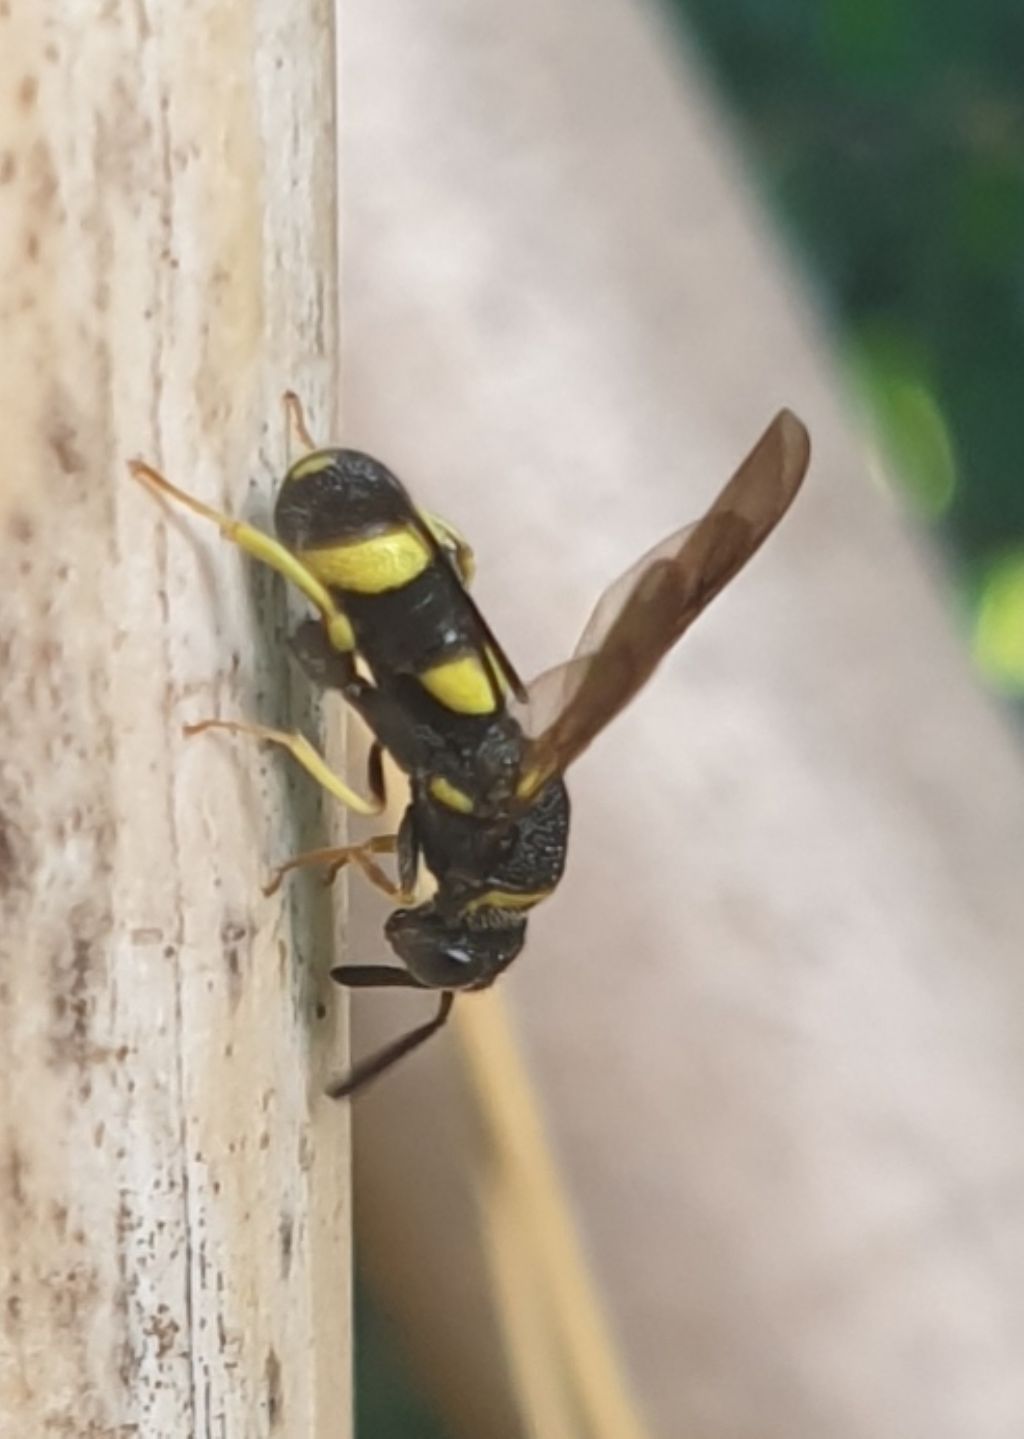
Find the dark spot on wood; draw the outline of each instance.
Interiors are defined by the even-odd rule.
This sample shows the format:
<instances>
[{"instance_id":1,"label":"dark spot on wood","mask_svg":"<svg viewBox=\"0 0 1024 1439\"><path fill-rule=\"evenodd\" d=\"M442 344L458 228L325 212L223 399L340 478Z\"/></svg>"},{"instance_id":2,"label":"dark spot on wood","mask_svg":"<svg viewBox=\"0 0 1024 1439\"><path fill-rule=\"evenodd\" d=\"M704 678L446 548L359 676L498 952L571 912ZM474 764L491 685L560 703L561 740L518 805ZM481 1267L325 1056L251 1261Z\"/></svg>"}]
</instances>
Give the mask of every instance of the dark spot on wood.
<instances>
[{"instance_id":1,"label":"dark spot on wood","mask_svg":"<svg viewBox=\"0 0 1024 1439\"><path fill-rule=\"evenodd\" d=\"M12 827L4 814L0 811L0 895L9 892L15 885L17 877L17 856Z\"/></svg>"},{"instance_id":2,"label":"dark spot on wood","mask_svg":"<svg viewBox=\"0 0 1024 1439\"><path fill-rule=\"evenodd\" d=\"M53 1270L49 1285L52 1301L53 1320L58 1328L81 1332L86 1328L82 1321L94 1311L99 1292L99 1281L97 1271L87 1262L73 1264Z\"/></svg>"},{"instance_id":3,"label":"dark spot on wood","mask_svg":"<svg viewBox=\"0 0 1024 1439\"><path fill-rule=\"evenodd\" d=\"M15 510L11 512L8 518L8 531L12 539L21 543L28 543L34 538L34 529L31 519L23 512Z\"/></svg>"},{"instance_id":4,"label":"dark spot on wood","mask_svg":"<svg viewBox=\"0 0 1024 1439\"><path fill-rule=\"evenodd\" d=\"M72 974L70 997L70 1004L72 1019L72 1041L78 1054L84 1053L89 1033L89 1007L88 992L93 960L91 940L84 937L76 937L73 941Z\"/></svg>"},{"instance_id":5,"label":"dark spot on wood","mask_svg":"<svg viewBox=\"0 0 1024 1439\"><path fill-rule=\"evenodd\" d=\"M30 231L26 237L25 242L25 255L29 262L34 262L38 260L40 249L40 241L39 236L35 231Z\"/></svg>"},{"instance_id":6,"label":"dark spot on wood","mask_svg":"<svg viewBox=\"0 0 1024 1439\"><path fill-rule=\"evenodd\" d=\"M15 154L8 149L0 153L0 184L10 184L17 174L17 160Z\"/></svg>"},{"instance_id":7,"label":"dark spot on wood","mask_svg":"<svg viewBox=\"0 0 1024 1439\"><path fill-rule=\"evenodd\" d=\"M125 1392L131 1392L138 1380L138 1362L130 1338L125 1337L117 1344L115 1352L115 1365L118 1376ZM114 1302L114 1308L122 1317L123 1323L127 1323L128 1305L128 1297L124 1286L119 1286L117 1296Z\"/></svg>"},{"instance_id":8,"label":"dark spot on wood","mask_svg":"<svg viewBox=\"0 0 1024 1439\"><path fill-rule=\"evenodd\" d=\"M223 944L236 944L245 938L248 931L245 924L228 919L223 922L221 928L221 940Z\"/></svg>"},{"instance_id":9,"label":"dark spot on wood","mask_svg":"<svg viewBox=\"0 0 1024 1439\"><path fill-rule=\"evenodd\" d=\"M23 1207L26 1201L26 1196L24 1184L25 1168L24 1157L16 1145L11 1143L7 1150L2 1169L3 1185L13 1204L19 1208Z\"/></svg>"},{"instance_id":10,"label":"dark spot on wood","mask_svg":"<svg viewBox=\"0 0 1024 1439\"><path fill-rule=\"evenodd\" d=\"M17 92L17 100L20 107L25 110L30 110L34 107L38 94L38 79L31 75L25 75L19 85Z\"/></svg>"},{"instance_id":11,"label":"dark spot on wood","mask_svg":"<svg viewBox=\"0 0 1024 1439\"><path fill-rule=\"evenodd\" d=\"M127 1192L121 1188L118 1193L118 1202L115 1220L115 1231L119 1256L124 1256L125 1247L132 1233L134 1226L132 1212Z\"/></svg>"},{"instance_id":12,"label":"dark spot on wood","mask_svg":"<svg viewBox=\"0 0 1024 1439\"><path fill-rule=\"evenodd\" d=\"M327 1016L328 1011L326 1006L323 1002L318 1000L315 1006L315 1015L318 1020L323 1021Z\"/></svg>"},{"instance_id":13,"label":"dark spot on wood","mask_svg":"<svg viewBox=\"0 0 1024 1439\"><path fill-rule=\"evenodd\" d=\"M269 1426L272 1430L280 1425L283 1417L283 1397L281 1383L281 1368L279 1359L274 1348L270 1347L267 1352L265 1367L266 1401Z\"/></svg>"},{"instance_id":14,"label":"dark spot on wood","mask_svg":"<svg viewBox=\"0 0 1024 1439\"><path fill-rule=\"evenodd\" d=\"M282 1278L287 1279L290 1273L294 1244L294 1221L290 1215L282 1215L279 1227L279 1236Z\"/></svg>"},{"instance_id":15,"label":"dark spot on wood","mask_svg":"<svg viewBox=\"0 0 1024 1439\"><path fill-rule=\"evenodd\" d=\"M222 952L228 971L229 987L229 997L233 1005L237 1003L241 995L242 983L242 963L240 946L249 934L247 925L227 917L222 923L220 933Z\"/></svg>"},{"instance_id":16,"label":"dark spot on wood","mask_svg":"<svg viewBox=\"0 0 1024 1439\"><path fill-rule=\"evenodd\" d=\"M146 1331L156 1342L157 1357L160 1361L173 1351L180 1329L178 1322L172 1317L166 1304L161 1304L156 1312L147 1319L145 1327Z\"/></svg>"},{"instance_id":17,"label":"dark spot on wood","mask_svg":"<svg viewBox=\"0 0 1024 1439\"><path fill-rule=\"evenodd\" d=\"M27 174L31 181L29 197L34 211L44 213L50 210L57 195L57 176L49 149L42 140L33 145L29 153L29 165Z\"/></svg>"},{"instance_id":18,"label":"dark spot on wood","mask_svg":"<svg viewBox=\"0 0 1024 1439\"><path fill-rule=\"evenodd\" d=\"M76 444L75 433L71 423L55 418L50 423L47 438L62 471L67 474L74 474L84 472L86 462Z\"/></svg>"}]
</instances>

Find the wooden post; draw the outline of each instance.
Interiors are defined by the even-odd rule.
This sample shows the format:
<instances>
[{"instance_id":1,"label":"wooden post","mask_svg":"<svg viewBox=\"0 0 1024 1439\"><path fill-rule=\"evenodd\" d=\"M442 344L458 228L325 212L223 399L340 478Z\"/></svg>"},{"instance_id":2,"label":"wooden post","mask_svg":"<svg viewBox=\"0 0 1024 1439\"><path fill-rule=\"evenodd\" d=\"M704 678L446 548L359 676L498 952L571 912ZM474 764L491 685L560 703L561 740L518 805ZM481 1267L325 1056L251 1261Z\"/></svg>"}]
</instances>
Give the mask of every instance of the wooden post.
<instances>
[{"instance_id":1,"label":"wooden post","mask_svg":"<svg viewBox=\"0 0 1024 1439\"><path fill-rule=\"evenodd\" d=\"M307 892L264 899L260 879L300 838L280 758L218 735L185 742L181 723L214 714L291 723L283 589L191 516L167 512L127 477L125 459L139 453L209 502L264 522L287 448L279 395L289 384L302 391L318 433L336 433L337 276L332 0L81 4L0 5L0 405L4 434L0 521L4 581L0 599L0 1432L23 1436L344 1436L349 1432L347 1115L322 1097L337 1018L328 980L330 928Z\"/></svg>"}]
</instances>

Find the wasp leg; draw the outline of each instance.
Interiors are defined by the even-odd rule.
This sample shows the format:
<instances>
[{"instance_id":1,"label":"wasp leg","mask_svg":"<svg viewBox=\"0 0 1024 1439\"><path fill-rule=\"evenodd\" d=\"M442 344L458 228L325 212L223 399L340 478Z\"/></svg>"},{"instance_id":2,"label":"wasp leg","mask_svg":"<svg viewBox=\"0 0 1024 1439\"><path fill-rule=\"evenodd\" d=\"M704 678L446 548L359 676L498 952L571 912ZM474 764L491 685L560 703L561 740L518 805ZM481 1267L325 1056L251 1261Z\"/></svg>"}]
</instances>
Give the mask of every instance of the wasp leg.
<instances>
[{"instance_id":1,"label":"wasp leg","mask_svg":"<svg viewBox=\"0 0 1024 1439\"><path fill-rule=\"evenodd\" d=\"M184 733L189 737L207 730L218 729L238 734L245 734L262 741L287 749L303 768L324 788L344 805L360 815L374 817L382 812L384 802L378 797L368 800L356 792L335 773L311 743L302 734L283 731L244 722L211 719L184 726Z\"/></svg>"},{"instance_id":2,"label":"wasp leg","mask_svg":"<svg viewBox=\"0 0 1024 1439\"><path fill-rule=\"evenodd\" d=\"M397 865L400 884L403 891L413 897L418 876L421 850L419 835L416 828L414 803L410 803L407 808L400 823L397 838Z\"/></svg>"},{"instance_id":3,"label":"wasp leg","mask_svg":"<svg viewBox=\"0 0 1024 1439\"><path fill-rule=\"evenodd\" d=\"M329 1084L326 1090L328 1096L335 1099L352 1097L435 1034L445 1025L452 1008L454 993L446 990L441 996L439 1006L432 1020L414 1029L353 1067L346 1076Z\"/></svg>"},{"instance_id":4,"label":"wasp leg","mask_svg":"<svg viewBox=\"0 0 1024 1439\"><path fill-rule=\"evenodd\" d=\"M397 835L379 835L357 845L338 847L327 847L304 852L291 858L276 869L262 891L268 896L276 892L286 874L296 869L321 865L329 867L324 884L331 884L340 870L350 863L355 864L369 881L396 903L411 903L414 897L389 878L369 856L376 853L394 853L397 845Z\"/></svg>"},{"instance_id":5,"label":"wasp leg","mask_svg":"<svg viewBox=\"0 0 1024 1439\"><path fill-rule=\"evenodd\" d=\"M382 809L386 807L386 786L383 759L383 747L379 741L374 740L370 748L367 760L367 782L374 799L381 804Z\"/></svg>"},{"instance_id":6,"label":"wasp leg","mask_svg":"<svg viewBox=\"0 0 1024 1439\"><path fill-rule=\"evenodd\" d=\"M246 552L280 574L300 590L320 612L325 622L331 643L337 650L348 651L354 649L354 638L347 618L337 607L329 592L294 554L270 535L245 522L237 520L195 498L173 484L157 470L141 460L129 461L128 467L132 476L155 492L171 498L217 526L225 537Z\"/></svg>"},{"instance_id":7,"label":"wasp leg","mask_svg":"<svg viewBox=\"0 0 1024 1439\"><path fill-rule=\"evenodd\" d=\"M370 859L367 850L361 846L356 846L351 853L343 854L333 860L325 877L325 884L331 885L340 871L350 862L354 863L368 880L396 904L411 904L415 897L411 889L406 889L388 877L381 868ZM395 836L386 836L393 841ZM394 844L389 852L394 852Z\"/></svg>"}]
</instances>

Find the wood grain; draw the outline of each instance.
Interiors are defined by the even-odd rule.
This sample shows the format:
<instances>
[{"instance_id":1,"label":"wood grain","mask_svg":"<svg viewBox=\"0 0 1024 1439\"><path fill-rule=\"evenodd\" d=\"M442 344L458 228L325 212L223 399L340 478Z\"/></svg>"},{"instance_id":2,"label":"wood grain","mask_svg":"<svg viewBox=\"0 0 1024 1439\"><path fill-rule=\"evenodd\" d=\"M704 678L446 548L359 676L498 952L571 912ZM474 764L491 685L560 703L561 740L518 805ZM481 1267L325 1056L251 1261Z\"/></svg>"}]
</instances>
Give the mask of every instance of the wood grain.
<instances>
[{"instance_id":1,"label":"wood grain","mask_svg":"<svg viewBox=\"0 0 1024 1439\"><path fill-rule=\"evenodd\" d=\"M260 879L310 822L293 804L281 761L228 741L183 741L181 723L213 713L287 721L290 711L283 591L192 517L168 512L126 477L125 460L139 453L207 500L263 521L286 454L280 395L289 384L304 392L316 426L335 430L337 321L333 15L329 0L274 1L68 4L0 5L0 402L5 444L0 483L2 723L0 766L0 1290L0 1430L25 1436L344 1435L348 1424L347 1117L320 1097L323 1080L341 1062L329 982L331 916L320 906L261 898Z\"/></svg>"}]
</instances>

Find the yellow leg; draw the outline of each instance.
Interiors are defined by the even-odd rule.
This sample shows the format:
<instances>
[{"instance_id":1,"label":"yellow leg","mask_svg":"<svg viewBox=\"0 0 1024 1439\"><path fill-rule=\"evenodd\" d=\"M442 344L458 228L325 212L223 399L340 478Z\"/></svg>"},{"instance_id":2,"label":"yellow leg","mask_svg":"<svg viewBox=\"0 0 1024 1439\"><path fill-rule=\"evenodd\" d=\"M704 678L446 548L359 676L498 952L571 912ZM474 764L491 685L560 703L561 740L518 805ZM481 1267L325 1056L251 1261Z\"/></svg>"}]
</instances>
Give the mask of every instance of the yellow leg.
<instances>
[{"instance_id":1,"label":"yellow leg","mask_svg":"<svg viewBox=\"0 0 1024 1439\"><path fill-rule=\"evenodd\" d=\"M392 881L370 856L374 854L394 853L397 846L397 835L379 835L357 845L316 849L299 854L283 864L274 872L264 889L264 894L269 896L277 891L285 875L295 869L322 865L327 867L324 884L331 884L340 871L350 863L355 864L369 881L396 903L412 903L413 896L404 894L399 885Z\"/></svg>"},{"instance_id":2,"label":"yellow leg","mask_svg":"<svg viewBox=\"0 0 1024 1439\"><path fill-rule=\"evenodd\" d=\"M384 807L383 799L368 800L357 793L334 772L315 748L303 735L274 729L250 723L212 719L185 726L184 733L189 737L208 730L217 729L236 734L246 734L260 741L286 748L298 762L317 782L344 805L360 815L372 817L380 814Z\"/></svg>"},{"instance_id":3,"label":"yellow leg","mask_svg":"<svg viewBox=\"0 0 1024 1439\"><path fill-rule=\"evenodd\" d=\"M299 397L294 391L288 390L282 395L287 427L294 431L300 442L307 450L314 451L318 448L307 427L303 405Z\"/></svg>"},{"instance_id":4,"label":"yellow leg","mask_svg":"<svg viewBox=\"0 0 1024 1439\"><path fill-rule=\"evenodd\" d=\"M323 616L332 645L343 652L354 649L354 637L347 619L337 608L329 592L294 554L270 535L245 522L237 520L195 498L171 483L158 471L142 460L128 461L130 474L154 492L170 498L215 524L226 538L294 584L311 602Z\"/></svg>"}]
</instances>

